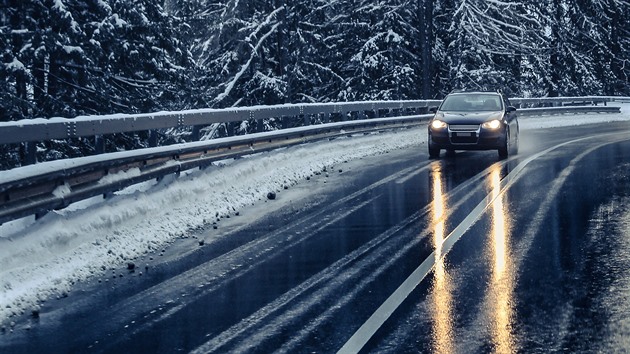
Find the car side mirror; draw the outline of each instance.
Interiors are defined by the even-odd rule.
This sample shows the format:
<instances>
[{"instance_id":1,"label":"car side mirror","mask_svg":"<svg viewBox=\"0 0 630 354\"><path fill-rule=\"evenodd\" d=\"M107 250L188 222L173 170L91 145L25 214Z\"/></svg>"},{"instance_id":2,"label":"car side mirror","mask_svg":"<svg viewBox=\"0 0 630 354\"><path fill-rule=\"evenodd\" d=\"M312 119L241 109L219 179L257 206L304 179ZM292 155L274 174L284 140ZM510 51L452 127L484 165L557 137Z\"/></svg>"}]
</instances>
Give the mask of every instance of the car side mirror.
<instances>
[{"instance_id":1,"label":"car side mirror","mask_svg":"<svg viewBox=\"0 0 630 354\"><path fill-rule=\"evenodd\" d=\"M508 106L506 110L506 112L515 112L516 110L517 109L513 106Z\"/></svg>"},{"instance_id":2,"label":"car side mirror","mask_svg":"<svg viewBox=\"0 0 630 354\"><path fill-rule=\"evenodd\" d=\"M437 111L437 107L430 107L429 110L430 113L436 113Z\"/></svg>"}]
</instances>

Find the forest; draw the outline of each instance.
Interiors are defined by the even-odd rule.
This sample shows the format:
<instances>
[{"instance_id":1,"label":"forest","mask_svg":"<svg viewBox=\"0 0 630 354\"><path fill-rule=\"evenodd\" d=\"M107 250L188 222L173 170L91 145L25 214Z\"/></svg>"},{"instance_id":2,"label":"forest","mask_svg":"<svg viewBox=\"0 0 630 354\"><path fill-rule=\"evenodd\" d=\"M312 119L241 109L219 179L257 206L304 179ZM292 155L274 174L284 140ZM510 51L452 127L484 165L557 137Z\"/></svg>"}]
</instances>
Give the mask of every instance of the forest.
<instances>
[{"instance_id":1,"label":"forest","mask_svg":"<svg viewBox=\"0 0 630 354\"><path fill-rule=\"evenodd\" d=\"M630 95L630 3L625 0L532 0L512 1L490 0L307 0L303 1L271 0L2 0L0 19L0 47L2 51L0 121L86 115L311 102L440 98L453 89L500 89L512 96L530 97L588 95Z\"/></svg>"}]
</instances>

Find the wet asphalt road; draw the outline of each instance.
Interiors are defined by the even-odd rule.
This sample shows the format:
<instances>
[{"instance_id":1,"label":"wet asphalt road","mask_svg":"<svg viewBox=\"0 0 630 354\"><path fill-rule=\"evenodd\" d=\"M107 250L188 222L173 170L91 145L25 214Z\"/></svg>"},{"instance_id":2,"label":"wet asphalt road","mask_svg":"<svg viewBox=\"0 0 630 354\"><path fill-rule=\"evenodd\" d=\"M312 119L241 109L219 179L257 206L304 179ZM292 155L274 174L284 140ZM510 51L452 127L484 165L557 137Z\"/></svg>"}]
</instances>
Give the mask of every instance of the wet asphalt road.
<instances>
[{"instance_id":1,"label":"wet asphalt road","mask_svg":"<svg viewBox=\"0 0 630 354\"><path fill-rule=\"evenodd\" d=\"M289 194L280 193L278 200L261 207L278 209L267 215L246 223L248 211L221 224L220 232L211 227L199 231L196 239L180 240L160 254L138 261L139 267L132 272L122 269L79 285L68 297L46 302L38 318L20 318L13 332L0 333L0 353L114 353L335 352L339 350L400 353L573 352L622 352L630 349L630 124L617 123L605 126L563 128L541 131L522 131L520 154L500 161L495 152L463 152L429 161L425 146L419 151L394 151L389 154L333 167L303 185L319 192L309 199L287 201Z\"/></svg>"}]
</instances>

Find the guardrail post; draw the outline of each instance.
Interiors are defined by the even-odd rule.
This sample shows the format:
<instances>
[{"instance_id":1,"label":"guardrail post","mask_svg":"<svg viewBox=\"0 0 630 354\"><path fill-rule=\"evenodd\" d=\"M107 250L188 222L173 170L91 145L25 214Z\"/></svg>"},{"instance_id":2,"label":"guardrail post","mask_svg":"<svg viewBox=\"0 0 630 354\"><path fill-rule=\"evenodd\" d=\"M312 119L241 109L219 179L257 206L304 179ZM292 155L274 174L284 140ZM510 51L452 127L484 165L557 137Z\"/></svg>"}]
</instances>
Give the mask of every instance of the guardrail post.
<instances>
[{"instance_id":1,"label":"guardrail post","mask_svg":"<svg viewBox=\"0 0 630 354\"><path fill-rule=\"evenodd\" d=\"M228 137L235 136L236 126L237 123L235 122L231 122L226 123L226 132Z\"/></svg>"},{"instance_id":2,"label":"guardrail post","mask_svg":"<svg viewBox=\"0 0 630 354\"><path fill-rule=\"evenodd\" d=\"M40 219L48 214L48 211L40 211L35 213L35 220L39 220Z\"/></svg>"},{"instance_id":3,"label":"guardrail post","mask_svg":"<svg viewBox=\"0 0 630 354\"><path fill-rule=\"evenodd\" d=\"M325 124L330 122L331 114L332 113L324 113L323 121Z\"/></svg>"},{"instance_id":4,"label":"guardrail post","mask_svg":"<svg viewBox=\"0 0 630 354\"><path fill-rule=\"evenodd\" d=\"M200 137L200 134L201 126L197 125L196 124L193 128L191 136L192 141L199 141Z\"/></svg>"},{"instance_id":5,"label":"guardrail post","mask_svg":"<svg viewBox=\"0 0 630 354\"><path fill-rule=\"evenodd\" d=\"M103 154L105 151L105 140L103 136L101 135L96 135L95 138L95 153L98 154Z\"/></svg>"},{"instance_id":6,"label":"guardrail post","mask_svg":"<svg viewBox=\"0 0 630 354\"><path fill-rule=\"evenodd\" d=\"M310 115L306 114L302 114L301 117L303 121L303 125L306 126L312 125L311 124L311 119Z\"/></svg>"},{"instance_id":7,"label":"guardrail post","mask_svg":"<svg viewBox=\"0 0 630 354\"><path fill-rule=\"evenodd\" d=\"M158 138L158 132L155 130L150 130L149 133L149 147L155 147L157 146Z\"/></svg>"},{"instance_id":8,"label":"guardrail post","mask_svg":"<svg viewBox=\"0 0 630 354\"><path fill-rule=\"evenodd\" d=\"M36 163L36 143L34 142L27 142L21 145L22 150L23 148L22 155L22 164L25 165L31 165Z\"/></svg>"},{"instance_id":9,"label":"guardrail post","mask_svg":"<svg viewBox=\"0 0 630 354\"><path fill-rule=\"evenodd\" d=\"M256 122L257 128L256 126L256 130L259 134L260 133L264 131L264 120L262 119L257 119Z\"/></svg>"}]
</instances>

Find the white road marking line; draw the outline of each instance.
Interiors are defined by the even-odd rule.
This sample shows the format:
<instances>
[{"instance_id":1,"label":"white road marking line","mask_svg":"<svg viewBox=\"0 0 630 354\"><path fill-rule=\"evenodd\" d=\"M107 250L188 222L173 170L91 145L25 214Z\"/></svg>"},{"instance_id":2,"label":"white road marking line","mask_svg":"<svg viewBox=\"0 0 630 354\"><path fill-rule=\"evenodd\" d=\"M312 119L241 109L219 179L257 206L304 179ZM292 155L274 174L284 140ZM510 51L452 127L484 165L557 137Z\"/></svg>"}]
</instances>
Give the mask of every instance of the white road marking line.
<instances>
[{"instance_id":1,"label":"white road marking line","mask_svg":"<svg viewBox=\"0 0 630 354\"><path fill-rule=\"evenodd\" d=\"M428 164L419 169L413 171L407 175L402 177L397 180L396 181L397 184L403 184L407 182L409 180L423 172L431 167L431 164Z\"/></svg>"}]
</instances>

